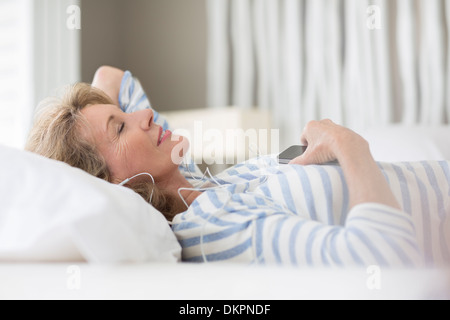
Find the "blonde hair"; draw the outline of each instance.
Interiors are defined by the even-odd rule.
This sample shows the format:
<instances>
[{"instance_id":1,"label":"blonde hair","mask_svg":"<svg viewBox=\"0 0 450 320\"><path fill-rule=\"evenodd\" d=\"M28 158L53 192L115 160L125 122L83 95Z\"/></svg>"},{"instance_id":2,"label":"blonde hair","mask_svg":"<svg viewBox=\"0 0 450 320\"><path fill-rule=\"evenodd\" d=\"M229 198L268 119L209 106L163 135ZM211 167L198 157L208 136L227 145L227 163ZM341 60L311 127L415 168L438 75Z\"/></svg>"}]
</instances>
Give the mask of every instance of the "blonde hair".
<instances>
[{"instance_id":1,"label":"blonde hair","mask_svg":"<svg viewBox=\"0 0 450 320\"><path fill-rule=\"evenodd\" d=\"M98 151L93 143L83 136L80 131L83 124L87 124L86 120L81 112L86 106L98 104L114 104L110 97L100 90L85 83L78 83L67 88L61 98L48 98L39 105L35 121L29 135L25 148L27 150L52 159L64 162L73 167L79 168L96 177L112 183L112 176L105 160ZM127 186L139 194L148 202L153 189L152 205L164 215L170 222L176 214L182 211L180 202L168 192L164 192L151 182L141 182L127 185Z\"/></svg>"}]
</instances>

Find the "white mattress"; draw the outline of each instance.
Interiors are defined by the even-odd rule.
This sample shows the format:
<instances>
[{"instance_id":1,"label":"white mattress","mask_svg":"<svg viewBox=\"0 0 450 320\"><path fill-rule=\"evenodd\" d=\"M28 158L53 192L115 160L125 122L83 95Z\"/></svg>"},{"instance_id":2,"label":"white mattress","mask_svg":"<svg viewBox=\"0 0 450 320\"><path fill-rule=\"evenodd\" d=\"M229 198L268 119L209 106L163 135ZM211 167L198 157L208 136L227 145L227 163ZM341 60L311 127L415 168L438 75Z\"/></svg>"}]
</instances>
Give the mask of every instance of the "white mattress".
<instances>
[{"instance_id":1,"label":"white mattress","mask_svg":"<svg viewBox=\"0 0 450 320\"><path fill-rule=\"evenodd\" d=\"M450 299L450 270L404 270L400 269L390 270L379 269L375 274L370 270L357 268L343 269L299 269L269 266L252 266L213 264L202 265L192 264L148 264L107 266L79 264L72 267L68 264L18 265L5 265L0 265L0 299L122 299L177 300L273 300L346 299Z\"/></svg>"}]
</instances>

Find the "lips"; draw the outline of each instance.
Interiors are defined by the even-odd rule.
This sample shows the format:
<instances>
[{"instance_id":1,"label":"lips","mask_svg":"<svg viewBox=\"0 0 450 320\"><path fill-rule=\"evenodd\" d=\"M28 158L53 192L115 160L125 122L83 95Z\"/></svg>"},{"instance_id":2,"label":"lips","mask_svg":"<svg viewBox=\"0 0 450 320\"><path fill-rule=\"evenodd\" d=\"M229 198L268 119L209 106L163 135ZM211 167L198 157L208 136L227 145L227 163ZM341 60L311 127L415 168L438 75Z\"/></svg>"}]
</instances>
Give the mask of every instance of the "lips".
<instances>
[{"instance_id":1,"label":"lips","mask_svg":"<svg viewBox=\"0 0 450 320\"><path fill-rule=\"evenodd\" d=\"M160 127L159 134L159 138L157 146L159 146L172 134L170 130L163 131L162 127Z\"/></svg>"}]
</instances>

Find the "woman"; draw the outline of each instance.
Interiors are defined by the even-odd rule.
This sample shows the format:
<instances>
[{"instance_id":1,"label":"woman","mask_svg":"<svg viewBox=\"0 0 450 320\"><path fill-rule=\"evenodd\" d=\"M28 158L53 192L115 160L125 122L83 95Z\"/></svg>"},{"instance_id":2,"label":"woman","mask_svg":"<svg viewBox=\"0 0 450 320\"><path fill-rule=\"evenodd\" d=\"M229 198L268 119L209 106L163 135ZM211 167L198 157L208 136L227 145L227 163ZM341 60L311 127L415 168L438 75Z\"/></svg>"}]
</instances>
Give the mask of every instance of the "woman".
<instances>
[{"instance_id":1,"label":"woman","mask_svg":"<svg viewBox=\"0 0 450 320\"><path fill-rule=\"evenodd\" d=\"M82 169L99 178L134 189L166 216L183 248L183 260L188 261L243 261L253 263L277 263L299 265L392 265L411 266L450 263L450 246L449 191L450 171L448 162L431 162L411 164L377 164L372 157L367 142L354 132L327 120L310 122L305 128L300 141L308 147L306 152L288 165L279 166L270 158L263 158L257 163L239 164L214 178L200 181L201 176L192 164L183 165L180 160L188 142L182 137L174 137L163 119L153 110L140 84L130 73L110 67L102 67L96 73L92 85L78 84L72 87L63 99L51 102L39 115L30 136L26 149ZM321 165L336 159L340 165Z\"/></svg>"}]
</instances>

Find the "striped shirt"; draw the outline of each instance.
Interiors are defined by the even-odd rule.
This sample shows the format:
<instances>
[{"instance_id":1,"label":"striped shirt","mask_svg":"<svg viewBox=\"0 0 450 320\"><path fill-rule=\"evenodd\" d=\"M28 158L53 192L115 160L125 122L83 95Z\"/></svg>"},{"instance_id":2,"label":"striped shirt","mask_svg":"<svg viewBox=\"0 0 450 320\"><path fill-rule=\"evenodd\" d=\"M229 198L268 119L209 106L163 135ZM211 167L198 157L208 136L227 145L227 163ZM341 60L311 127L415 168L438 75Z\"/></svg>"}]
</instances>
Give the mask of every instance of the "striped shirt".
<instances>
[{"instance_id":1,"label":"striped shirt","mask_svg":"<svg viewBox=\"0 0 450 320\"><path fill-rule=\"evenodd\" d=\"M315 166L279 165L271 157L259 159L257 164L251 162L238 165L218 175L216 179L222 186L206 190L193 203L187 211L174 217L173 229L183 249L183 260L192 262L221 261L256 263L273 263L303 266L358 265L401 266L438 265L450 264L450 177L449 162L379 163L380 167L402 207L403 211L375 203L368 203L349 208L349 193L342 170L338 165Z\"/></svg>"},{"instance_id":2,"label":"striped shirt","mask_svg":"<svg viewBox=\"0 0 450 320\"><path fill-rule=\"evenodd\" d=\"M190 162L178 168L195 187L204 188L203 192L184 213L177 215L173 222L173 230L183 248L183 261L199 262L220 261L255 263L274 263L303 266L358 265L400 266L435 265L450 264L450 162L380 163L379 166L402 207L401 211L380 204L368 203L349 208L349 193L342 170L338 165L308 166L278 165L274 158L265 157L234 166L211 179L204 178L197 166ZM152 107L139 81L127 70L122 80L119 98L120 108L128 113ZM154 120L166 130L170 127L166 120L155 111Z\"/></svg>"}]
</instances>

